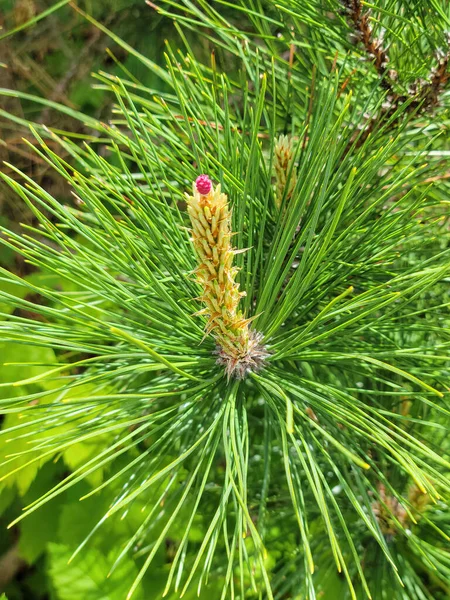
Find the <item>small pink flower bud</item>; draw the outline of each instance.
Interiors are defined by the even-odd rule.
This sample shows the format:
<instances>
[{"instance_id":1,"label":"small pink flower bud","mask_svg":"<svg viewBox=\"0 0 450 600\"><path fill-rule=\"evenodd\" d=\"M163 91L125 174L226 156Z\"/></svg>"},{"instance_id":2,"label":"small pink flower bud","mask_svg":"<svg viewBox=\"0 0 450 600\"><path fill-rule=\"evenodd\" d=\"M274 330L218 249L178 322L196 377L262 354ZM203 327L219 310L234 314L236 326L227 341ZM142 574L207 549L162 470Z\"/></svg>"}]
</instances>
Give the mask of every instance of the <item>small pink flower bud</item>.
<instances>
[{"instance_id":1,"label":"small pink flower bud","mask_svg":"<svg viewBox=\"0 0 450 600\"><path fill-rule=\"evenodd\" d=\"M198 177L195 182L196 188L198 192L202 195L208 195L212 188L212 183L209 177L208 176L203 174Z\"/></svg>"}]
</instances>

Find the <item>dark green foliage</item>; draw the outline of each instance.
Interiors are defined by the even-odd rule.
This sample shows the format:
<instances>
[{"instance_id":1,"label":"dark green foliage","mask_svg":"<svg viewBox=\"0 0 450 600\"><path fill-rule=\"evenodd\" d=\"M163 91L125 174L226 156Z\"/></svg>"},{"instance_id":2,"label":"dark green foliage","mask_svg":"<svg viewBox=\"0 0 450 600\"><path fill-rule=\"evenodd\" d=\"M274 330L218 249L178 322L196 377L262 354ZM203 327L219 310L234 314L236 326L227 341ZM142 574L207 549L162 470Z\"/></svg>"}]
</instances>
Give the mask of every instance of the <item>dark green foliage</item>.
<instances>
[{"instance_id":1,"label":"dark green foliage","mask_svg":"<svg viewBox=\"0 0 450 600\"><path fill-rule=\"evenodd\" d=\"M138 598L200 593L202 598L250 598L439 600L448 596L450 567L448 400L449 352L449 240L446 64L446 33L450 15L446 2L378 1L371 14L357 1L322 0L238 3L228 21L222 10L226 2L160 3L159 14L175 20L182 51L168 44L165 70L131 47L126 49L163 82L158 93L129 75L96 74L96 87L116 98L112 120L106 123L61 105L58 110L83 124L90 133L73 135L32 124L36 153L65 181L75 200L65 204L16 167L2 179L32 211L35 220L19 234L3 229L5 247L23 255L39 272L24 279L2 270L4 362L20 362L24 374L11 372L0 388L5 417L1 438L5 489L14 484L25 511L13 521L24 527L54 503L55 535L27 548L31 562L46 548L55 598L125 598L128 590ZM236 249L248 250L236 255L245 311L264 336L271 355L265 369L240 381L228 381L213 355L214 341L204 335L193 271L196 267L182 199L200 172L220 183L232 202ZM274 199L273 165L275 140L284 132L294 139L297 184L278 211ZM197 31L216 49L210 61L199 60L185 35ZM362 38L361 14L370 19L372 39ZM382 43L389 70L373 64Z\"/></svg>"}]
</instances>

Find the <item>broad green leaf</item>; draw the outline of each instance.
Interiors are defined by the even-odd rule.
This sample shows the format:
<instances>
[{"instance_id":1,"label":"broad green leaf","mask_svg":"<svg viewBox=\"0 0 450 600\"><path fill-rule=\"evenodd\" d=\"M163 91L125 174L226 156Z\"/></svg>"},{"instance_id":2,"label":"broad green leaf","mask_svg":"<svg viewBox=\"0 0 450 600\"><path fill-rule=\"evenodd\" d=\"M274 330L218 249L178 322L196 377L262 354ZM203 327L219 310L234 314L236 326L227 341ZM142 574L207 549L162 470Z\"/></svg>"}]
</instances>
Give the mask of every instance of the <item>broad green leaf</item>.
<instances>
[{"instance_id":1,"label":"broad green leaf","mask_svg":"<svg viewBox=\"0 0 450 600\"><path fill-rule=\"evenodd\" d=\"M34 564L46 550L49 542L54 541L59 521L60 515L64 505L65 500L65 496L61 496L45 504L40 510L33 513L23 520L20 527L19 548L20 556L30 565ZM60 478L63 472L63 466L60 461L59 463L48 463L40 469L40 471L23 498L23 503L27 504L43 493L50 487L56 484Z\"/></svg>"},{"instance_id":2,"label":"broad green leaf","mask_svg":"<svg viewBox=\"0 0 450 600\"><path fill-rule=\"evenodd\" d=\"M49 559L48 570L52 583L57 595L58 600L124 600L127 595L130 581L136 576L138 571L136 565L131 559L123 561L110 578L108 575L111 565L110 559L92 546L84 550L73 562L69 563L72 552L66 545L51 543L49 547ZM137 590L135 596L136 600L145 600L142 592Z\"/></svg>"},{"instance_id":3,"label":"broad green leaf","mask_svg":"<svg viewBox=\"0 0 450 600\"><path fill-rule=\"evenodd\" d=\"M37 442L40 437L44 437L45 433L36 433L33 423L33 415L17 413L6 414L3 424L3 432L0 432L0 479L0 490L16 487L20 497L25 494L34 480L39 470L51 457L40 458L40 452L32 449L32 444ZM20 430L15 430L8 432L8 428L15 428L20 426Z\"/></svg>"},{"instance_id":4,"label":"broad green leaf","mask_svg":"<svg viewBox=\"0 0 450 600\"><path fill-rule=\"evenodd\" d=\"M13 383L25 379L37 376L45 373L56 366L57 360L54 350L41 346L35 346L31 344L25 344L13 342L0 342L0 384ZM39 382L41 389L49 390L53 389L58 385L56 382L42 378ZM7 398L14 394L13 388L3 385L0 389L0 398Z\"/></svg>"},{"instance_id":5,"label":"broad green leaf","mask_svg":"<svg viewBox=\"0 0 450 600\"><path fill-rule=\"evenodd\" d=\"M21 285L15 282L10 281L6 281L0 280L0 292L4 292L11 295L19 298L23 298L27 295L28 291L26 285ZM14 303L12 301L6 302L0 297L0 313L11 314L15 309ZM7 316L0 314L0 319L4 319L8 317ZM2 354L0 349L0 351L0 357Z\"/></svg>"}]
</instances>

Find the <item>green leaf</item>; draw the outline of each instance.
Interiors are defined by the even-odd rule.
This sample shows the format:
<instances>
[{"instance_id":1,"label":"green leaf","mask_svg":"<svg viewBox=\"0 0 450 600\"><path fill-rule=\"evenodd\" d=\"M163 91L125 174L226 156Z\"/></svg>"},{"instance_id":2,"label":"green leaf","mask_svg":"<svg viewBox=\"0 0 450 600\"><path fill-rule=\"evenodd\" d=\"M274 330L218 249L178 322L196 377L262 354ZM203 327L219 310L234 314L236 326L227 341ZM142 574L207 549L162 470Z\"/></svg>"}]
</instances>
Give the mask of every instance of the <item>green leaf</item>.
<instances>
[{"instance_id":1,"label":"green leaf","mask_svg":"<svg viewBox=\"0 0 450 600\"><path fill-rule=\"evenodd\" d=\"M0 280L0 290L8 294L15 296L19 298L23 298L27 295L28 291L26 286L10 281L6 281ZM0 319L4 319L8 317L5 316L12 313L15 308L13 302L2 302L0 299L0 313L5 313L4 315L0 314Z\"/></svg>"},{"instance_id":2,"label":"green leaf","mask_svg":"<svg viewBox=\"0 0 450 600\"><path fill-rule=\"evenodd\" d=\"M14 413L6 415L3 424L3 430L20 427L20 434L27 437L20 437L18 433L5 431L0 436L0 479L0 490L4 491L5 489L17 487L16 488L21 497L27 492L35 478L39 470L51 457L40 458L40 451L30 451L30 441L36 442L40 435L34 431L33 420L26 417L22 418L20 413Z\"/></svg>"},{"instance_id":3,"label":"green leaf","mask_svg":"<svg viewBox=\"0 0 450 600\"><path fill-rule=\"evenodd\" d=\"M45 437L46 432L39 432L33 424L34 419L38 417L24 407L23 412L15 411L5 415L0 433L0 479L0 489L17 487L18 493L22 496L26 493L40 468L50 457L34 460L40 452L31 452L30 443L34 443L41 437ZM0 370L0 398L13 399L31 390L4 384L14 382L26 376L35 377L47 372L56 362L55 352L49 348L6 342L2 342L0 346L1 357L5 363ZM36 390L45 390L54 389L56 383L42 379ZM40 399L41 404L50 401L52 395L47 395ZM16 471L10 476L6 477L10 471Z\"/></svg>"},{"instance_id":4,"label":"green leaf","mask_svg":"<svg viewBox=\"0 0 450 600\"><path fill-rule=\"evenodd\" d=\"M12 486L5 486L0 483L0 517L7 508L8 508L15 498L17 494L17 490Z\"/></svg>"},{"instance_id":5,"label":"green leaf","mask_svg":"<svg viewBox=\"0 0 450 600\"><path fill-rule=\"evenodd\" d=\"M49 562L48 571L57 596L58 600L112 600L124 600L128 594L129 583L137 574L137 567L131 559L123 560L110 577L108 575L111 565L111 560L92 546L86 549L69 565L69 560L72 553L68 547L62 544L50 543L49 548ZM137 590L135 596L136 600L143 600L144 596L141 591Z\"/></svg>"},{"instance_id":6,"label":"green leaf","mask_svg":"<svg viewBox=\"0 0 450 600\"><path fill-rule=\"evenodd\" d=\"M31 344L21 344L13 342L0 342L0 383L3 384L16 382L20 380L41 375L49 370L56 365L57 361L55 353L53 349L40 346L34 346ZM14 395L10 386L2 386L0 389L0 398L6 398ZM43 389L50 390L54 388L57 384L49 380L41 379L40 384Z\"/></svg>"},{"instance_id":7,"label":"green leaf","mask_svg":"<svg viewBox=\"0 0 450 600\"><path fill-rule=\"evenodd\" d=\"M20 526L19 549L20 556L30 565L35 564L45 551L49 542L54 541L62 509L66 498L62 496L45 504L40 510L33 513L26 519L24 519ZM61 463L48 463L41 468L38 476L33 482L24 497L23 502L27 504L43 493L50 487L56 484L61 476L63 470Z\"/></svg>"}]
</instances>

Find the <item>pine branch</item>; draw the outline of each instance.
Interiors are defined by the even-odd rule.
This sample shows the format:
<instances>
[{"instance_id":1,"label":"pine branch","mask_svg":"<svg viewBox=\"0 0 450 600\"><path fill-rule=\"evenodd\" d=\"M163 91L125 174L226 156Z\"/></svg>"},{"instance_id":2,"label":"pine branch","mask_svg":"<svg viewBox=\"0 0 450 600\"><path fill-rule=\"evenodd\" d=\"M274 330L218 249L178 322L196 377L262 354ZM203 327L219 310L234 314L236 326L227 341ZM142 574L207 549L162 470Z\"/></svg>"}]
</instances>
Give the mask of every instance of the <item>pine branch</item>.
<instances>
[{"instance_id":1,"label":"pine branch","mask_svg":"<svg viewBox=\"0 0 450 600\"><path fill-rule=\"evenodd\" d=\"M373 32L369 22L370 14L370 9L364 11L361 0L341 0L344 6L344 13L350 22L353 30L352 36L356 42L360 42L369 56L380 78L380 85L385 89L388 94L395 95L394 87L398 77L397 71L389 67L389 57L386 50L383 46L383 38L374 38Z\"/></svg>"},{"instance_id":2,"label":"pine branch","mask_svg":"<svg viewBox=\"0 0 450 600\"><path fill-rule=\"evenodd\" d=\"M350 22L354 31L353 35L356 42L360 42L369 56L379 76L379 82L386 95L383 105L376 115L369 118L360 130L347 150L356 142L357 146L361 146L374 131L381 127L389 121L388 129L395 127L405 114L414 114L417 118L424 112L438 104L439 98L445 87L450 77L449 69L450 51L444 52L440 51L438 57L438 64L431 72L427 81L417 80L408 87L408 94L406 95L397 91L398 88L406 87L400 80L398 71L389 65L390 61L387 51L383 46L383 38L374 39L373 32L369 22L370 16L370 9L364 11L361 0L340 0L344 5L344 14ZM450 39L447 34L447 46ZM399 110L405 105L405 111Z\"/></svg>"},{"instance_id":3,"label":"pine branch","mask_svg":"<svg viewBox=\"0 0 450 600\"><path fill-rule=\"evenodd\" d=\"M14 521L21 521L53 499L74 495L79 515L96 505L96 517L69 548L75 566L103 534L114 570L133 560L133 572L124 582L132 593L154 585L161 554L167 579L160 592L243 598L315 597L329 592L360 599L388 590L394 600L436 598L448 580L448 511L450 452L448 437L448 280L450 268L447 187L448 159L443 136L435 135L446 124L441 111L431 111L448 79L448 58L442 55L428 83L401 95L401 80L391 81L397 106L385 105L361 148L352 136L362 113L393 94L368 77L346 79L355 66L352 56L341 57L346 26L325 14L319 0L231 3L158 1L158 13L175 18L183 49L176 53L168 44L165 70L102 29L165 83L162 90L151 89L131 75L97 74L96 85L115 100L108 124L46 99L22 95L28 102L51 107L84 123L93 133L82 138L34 125L31 151L70 186L76 202L66 206L13 164L1 178L32 213L33 221L19 232L0 226L2 244L36 267L34 276L22 278L0 269L2 346L15 373L0 382L0 405L5 416L0 434L0 477L15 487L21 476L58 457L65 472L30 500ZM389 81L386 48L376 40L363 3L346 2L351 22L381 81ZM252 327L264 334L264 364L241 365L242 378L227 378L226 368L249 354ZM379 20L405 42L422 22L403 12L398 26L389 0ZM204 63L190 44L199 30L215 47L214 61ZM425 129L407 127L413 114L420 115ZM23 117L8 116L15 124L29 125ZM354 94L341 89L356 80ZM405 63L395 64L401 79Z\"/></svg>"}]
</instances>

